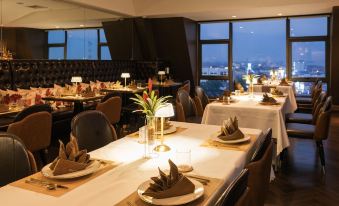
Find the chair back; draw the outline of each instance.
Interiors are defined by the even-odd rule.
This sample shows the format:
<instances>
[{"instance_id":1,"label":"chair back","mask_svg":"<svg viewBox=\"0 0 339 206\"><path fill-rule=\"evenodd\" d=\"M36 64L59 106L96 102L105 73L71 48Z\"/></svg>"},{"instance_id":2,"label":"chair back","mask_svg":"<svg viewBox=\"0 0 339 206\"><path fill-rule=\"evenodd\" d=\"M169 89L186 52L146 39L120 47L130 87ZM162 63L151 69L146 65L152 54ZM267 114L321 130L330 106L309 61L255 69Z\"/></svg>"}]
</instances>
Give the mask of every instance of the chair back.
<instances>
[{"instance_id":1,"label":"chair back","mask_svg":"<svg viewBox=\"0 0 339 206\"><path fill-rule=\"evenodd\" d=\"M315 88L311 103L312 103L312 106L314 106L316 101L319 97L322 92L322 86Z\"/></svg>"},{"instance_id":2,"label":"chair back","mask_svg":"<svg viewBox=\"0 0 339 206\"><path fill-rule=\"evenodd\" d=\"M245 170L242 170L238 177L233 181L232 182L220 196L215 205L222 206L246 206L248 202L249 188L247 187L248 181L249 173L247 169L243 169Z\"/></svg>"},{"instance_id":3,"label":"chair back","mask_svg":"<svg viewBox=\"0 0 339 206\"><path fill-rule=\"evenodd\" d=\"M264 134L264 140L263 142L255 151L251 159L251 162L254 162L260 160L264 155L271 142L272 136L272 130L270 127Z\"/></svg>"},{"instance_id":4,"label":"chair back","mask_svg":"<svg viewBox=\"0 0 339 206\"><path fill-rule=\"evenodd\" d=\"M89 152L104 146L117 139L117 136L115 130L103 112L91 110L93 111L87 111L80 113L73 118L71 124L71 135L77 138L79 147L80 150L85 149Z\"/></svg>"},{"instance_id":5,"label":"chair back","mask_svg":"<svg viewBox=\"0 0 339 206\"><path fill-rule=\"evenodd\" d=\"M36 167L34 159L31 154L31 153L27 151L25 146L19 138L12 134L3 132L4 133L0 133L0 163L1 161L0 168L0 187L12 182L30 175L36 171Z\"/></svg>"},{"instance_id":6,"label":"chair back","mask_svg":"<svg viewBox=\"0 0 339 206\"><path fill-rule=\"evenodd\" d=\"M273 143L270 138L266 138L262 146L264 149L261 156L251 161L246 167L249 171L248 186L251 189L249 197L250 205L263 206L269 189L270 176L271 172L272 159Z\"/></svg>"},{"instance_id":7,"label":"chair back","mask_svg":"<svg viewBox=\"0 0 339 206\"><path fill-rule=\"evenodd\" d=\"M201 103L203 109L203 111L209 102L209 99L205 92L203 88L199 86L196 86L195 89L196 96L198 97Z\"/></svg>"},{"instance_id":8,"label":"chair back","mask_svg":"<svg viewBox=\"0 0 339 206\"><path fill-rule=\"evenodd\" d=\"M46 104L36 104L38 105L33 105L29 107L26 108L19 113L18 113L14 119L14 122L17 122L22 120L26 117L34 113L46 111L45 112L51 113L52 111L52 109L50 105Z\"/></svg>"},{"instance_id":9,"label":"chair back","mask_svg":"<svg viewBox=\"0 0 339 206\"><path fill-rule=\"evenodd\" d=\"M177 90L184 90L189 94L190 94L191 86L190 80L187 80L183 82L183 85Z\"/></svg>"},{"instance_id":10,"label":"chair back","mask_svg":"<svg viewBox=\"0 0 339 206\"><path fill-rule=\"evenodd\" d=\"M326 94L327 96L326 92L321 92L317 99L316 100L314 106L313 104L312 113L314 115L319 104L320 104L324 103L326 99Z\"/></svg>"},{"instance_id":11,"label":"chair back","mask_svg":"<svg viewBox=\"0 0 339 206\"><path fill-rule=\"evenodd\" d=\"M321 82L318 78L314 83L312 87L311 88L311 97L313 98L317 89L318 91L321 87L322 89L322 80Z\"/></svg>"},{"instance_id":12,"label":"chair back","mask_svg":"<svg viewBox=\"0 0 339 206\"><path fill-rule=\"evenodd\" d=\"M100 102L103 103L109 99L113 97L120 97L121 99L121 94L120 93L110 92L108 93L102 98Z\"/></svg>"},{"instance_id":13,"label":"chair back","mask_svg":"<svg viewBox=\"0 0 339 206\"><path fill-rule=\"evenodd\" d=\"M321 140L327 139L328 137L328 133L330 125L331 114L332 104L332 98L330 95L326 100L322 108L320 109L318 117L316 121L316 126L314 134L314 138L316 141Z\"/></svg>"},{"instance_id":14,"label":"chair back","mask_svg":"<svg viewBox=\"0 0 339 206\"><path fill-rule=\"evenodd\" d=\"M22 140L28 150L35 152L40 150L45 149L49 146L51 141L52 121L52 116L49 112L44 111L38 112L31 114L27 116L23 119L17 122L11 123L6 131L17 136Z\"/></svg>"},{"instance_id":15,"label":"chair back","mask_svg":"<svg viewBox=\"0 0 339 206\"><path fill-rule=\"evenodd\" d=\"M178 90L177 95L177 102L179 102L181 104L184 114L185 117L189 117L196 116L196 112L195 105L192 99L189 95L189 93L185 90Z\"/></svg>"},{"instance_id":16,"label":"chair back","mask_svg":"<svg viewBox=\"0 0 339 206\"><path fill-rule=\"evenodd\" d=\"M115 124L119 122L121 113L122 101L120 97L119 96L115 96L110 98L104 102L100 103L97 104L96 109L96 110L100 111L105 114L107 118L111 124Z\"/></svg>"}]
</instances>

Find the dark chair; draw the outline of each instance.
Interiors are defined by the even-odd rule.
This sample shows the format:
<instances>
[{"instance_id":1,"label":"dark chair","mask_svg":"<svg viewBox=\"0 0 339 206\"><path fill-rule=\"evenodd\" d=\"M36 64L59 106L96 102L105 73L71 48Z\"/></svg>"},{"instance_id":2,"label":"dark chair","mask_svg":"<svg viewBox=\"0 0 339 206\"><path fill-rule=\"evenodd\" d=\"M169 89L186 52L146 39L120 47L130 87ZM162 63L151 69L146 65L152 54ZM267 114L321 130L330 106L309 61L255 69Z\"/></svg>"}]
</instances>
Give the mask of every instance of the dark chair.
<instances>
[{"instance_id":1,"label":"dark chair","mask_svg":"<svg viewBox=\"0 0 339 206\"><path fill-rule=\"evenodd\" d=\"M286 115L286 122L289 123L297 123L310 124L314 124L316 123L316 119L319 113L320 109L323 105L326 99L326 93L324 92L322 92L319 96L312 108L312 113L298 113L300 112L295 113L291 113Z\"/></svg>"},{"instance_id":2,"label":"dark chair","mask_svg":"<svg viewBox=\"0 0 339 206\"><path fill-rule=\"evenodd\" d=\"M195 94L196 96L199 100L201 104L203 111L209 102L209 99L205 92L203 88L199 86L196 86L195 89Z\"/></svg>"},{"instance_id":3,"label":"dark chair","mask_svg":"<svg viewBox=\"0 0 339 206\"><path fill-rule=\"evenodd\" d=\"M108 119L110 122L110 123L114 125L120 121L121 109L122 105L122 101L120 97L116 96L114 97L112 97L105 101L101 103L98 103L96 107L96 110L100 111L105 114Z\"/></svg>"},{"instance_id":4,"label":"dark chair","mask_svg":"<svg viewBox=\"0 0 339 206\"><path fill-rule=\"evenodd\" d=\"M271 138L272 134L272 130L270 129L266 132L264 141L261 145L258 150L253 157L250 163L246 167L249 171L248 183L248 187L251 188L249 196L250 205L260 206L264 206L265 199L268 193L269 187L270 178L272 161L272 156L273 144Z\"/></svg>"},{"instance_id":5,"label":"dark chair","mask_svg":"<svg viewBox=\"0 0 339 206\"><path fill-rule=\"evenodd\" d=\"M50 145L51 141L52 123L52 116L49 112L43 111L42 112L38 112L30 114L23 119L19 121L13 123L8 126L7 132L8 132L17 136L20 138L28 149L30 151L34 153L39 151L43 164L46 164L48 161L48 150L47 150Z\"/></svg>"},{"instance_id":6,"label":"dark chair","mask_svg":"<svg viewBox=\"0 0 339 206\"><path fill-rule=\"evenodd\" d=\"M0 133L0 163L1 161L0 168L0 187L12 182L30 175L37 171L35 161L33 156L26 148L22 142L21 139L12 134L8 133Z\"/></svg>"},{"instance_id":7,"label":"dark chair","mask_svg":"<svg viewBox=\"0 0 339 206\"><path fill-rule=\"evenodd\" d=\"M104 146L117 139L117 136L114 127L110 123L106 116L102 112L98 111L85 111L77 115L72 119L71 128L72 132L70 134L77 138L80 150L85 149L89 152L97 149Z\"/></svg>"},{"instance_id":8,"label":"dark chair","mask_svg":"<svg viewBox=\"0 0 339 206\"><path fill-rule=\"evenodd\" d=\"M184 81L182 85L178 90L178 91L181 90L185 90L189 95L191 91L190 87L191 89L191 85L190 80L185 80L187 81Z\"/></svg>"},{"instance_id":9,"label":"dark chair","mask_svg":"<svg viewBox=\"0 0 339 206\"><path fill-rule=\"evenodd\" d=\"M296 100L299 105L304 107L306 106L313 105L313 104L318 97L322 91L322 83L323 82L319 81L312 87L311 96L309 97L296 97Z\"/></svg>"},{"instance_id":10,"label":"dark chair","mask_svg":"<svg viewBox=\"0 0 339 206\"><path fill-rule=\"evenodd\" d=\"M121 94L120 93L110 92L108 93L102 98L100 102L103 103L109 99L113 97L120 97L121 99Z\"/></svg>"},{"instance_id":11,"label":"dark chair","mask_svg":"<svg viewBox=\"0 0 339 206\"><path fill-rule=\"evenodd\" d=\"M184 90L178 90L177 94L176 109L177 120L183 122L197 123L201 123L201 121L202 117L197 115L197 112L195 104L191 97L190 97L188 92Z\"/></svg>"},{"instance_id":12,"label":"dark chair","mask_svg":"<svg viewBox=\"0 0 339 206\"><path fill-rule=\"evenodd\" d=\"M314 89L316 85L317 85L320 80L318 79L316 79L312 86L310 90L312 92L310 94L304 95L306 94L299 95L297 94L296 96L297 98L302 97L311 97L313 92L314 92Z\"/></svg>"},{"instance_id":13,"label":"dark chair","mask_svg":"<svg viewBox=\"0 0 339 206\"><path fill-rule=\"evenodd\" d=\"M14 119L14 122L17 122L22 120L26 117L34 113L46 111L45 112L51 113L52 111L52 109L50 105L46 104L37 104L39 105L34 105L26 108L19 113L18 113Z\"/></svg>"},{"instance_id":14,"label":"dark chair","mask_svg":"<svg viewBox=\"0 0 339 206\"><path fill-rule=\"evenodd\" d=\"M226 188L224 192L220 195L218 199L214 205L221 206L245 206L249 205L249 199L250 189L247 185L248 182L249 172L247 169L243 169L245 170L242 170L238 177L229 185L224 184L221 188Z\"/></svg>"},{"instance_id":15,"label":"dark chair","mask_svg":"<svg viewBox=\"0 0 339 206\"><path fill-rule=\"evenodd\" d=\"M315 140L318 150L319 155L321 162L323 172L325 173L325 158L324 153L323 142L322 141L327 139L328 137L328 132L330 124L330 119L332 103L332 98L333 97L329 96L320 110L315 125L310 124L292 123L288 123L286 127L287 127L287 132L289 137L308 139L312 139Z\"/></svg>"}]
</instances>

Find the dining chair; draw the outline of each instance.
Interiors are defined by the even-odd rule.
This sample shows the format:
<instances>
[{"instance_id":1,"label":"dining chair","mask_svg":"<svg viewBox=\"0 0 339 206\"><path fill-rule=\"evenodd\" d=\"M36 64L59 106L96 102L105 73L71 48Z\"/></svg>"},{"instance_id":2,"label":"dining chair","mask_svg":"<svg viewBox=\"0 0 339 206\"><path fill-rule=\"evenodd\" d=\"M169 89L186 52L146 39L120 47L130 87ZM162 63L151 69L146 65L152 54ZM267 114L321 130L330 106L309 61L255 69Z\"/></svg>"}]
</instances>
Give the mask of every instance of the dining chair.
<instances>
[{"instance_id":1,"label":"dining chair","mask_svg":"<svg viewBox=\"0 0 339 206\"><path fill-rule=\"evenodd\" d=\"M249 204L249 198L250 190L252 190L248 187L248 183L249 173L248 169L243 169L240 174L236 177L237 178L230 183L232 184L224 183L221 188L225 188L223 193L221 194L213 205L220 206L248 206Z\"/></svg>"},{"instance_id":2,"label":"dining chair","mask_svg":"<svg viewBox=\"0 0 339 206\"><path fill-rule=\"evenodd\" d=\"M0 187L17 180L30 175L38 171L37 169L34 157L30 151L28 151L21 139L14 135L3 131L0 135L0 163L1 161L0 168Z\"/></svg>"},{"instance_id":3,"label":"dining chair","mask_svg":"<svg viewBox=\"0 0 339 206\"><path fill-rule=\"evenodd\" d=\"M249 193L249 201L250 205L263 206L268 192L269 186L270 178L272 163L272 152L273 148L272 135L272 129L268 129L266 133L265 132L265 137L264 141L259 148L255 153L251 161L245 168L247 168L249 172L248 183L248 187L251 189Z\"/></svg>"},{"instance_id":4,"label":"dining chair","mask_svg":"<svg viewBox=\"0 0 339 206\"><path fill-rule=\"evenodd\" d=\"M178 90L178 91L181 90L185 90L189 95L191 91L191 85L190 80L185 80L187 81L184 81L182 85Z\"/></svg>"},{"instance_id":5,"label":"dining chair","mask_svg":"<svg viewBox=\"0 0 339 206\"><path fill-rule=\"evenodd\" d=\"M195 89L195 95L198 99L201 105L202 109L203 111L207 105L210 101L203 88L199 86L196 86Z\"/></svg>"},{"instance_id":6,"label":"dining chair","mask_svg":"<svg viewBox=\"0 0 339 206\"><path fill-rule=\"evenodd\" d=\"M311 97L314 91L314 89L320 80L320 79L317 78L312 85L310 89L311 93L306 95L305 94L301 95L296 94L297 99L298 98L301 97Z\"/></svg>"},{"instance_id":7,"label":"dining chair","mask_svg":"<svg viewBox=\"0 0 339 206\"><path fill-rule=\"evenodd\" d=\"M48 161L48 148L51 142L52 122L52 115L48 112L43 111L34 113L28 115L19 121L12 123L8 126L7 132L15 135L20 138L28 150L34 153L38 153L41 159L42 164L46 164Z\"/></svg>"},{"instance_id":8,"label":"dining chair","mask_svg":"<svg viewBox=\"0 0 339 206\"><path fill-rule=\"evenodd\" d=\"M21 121L22 120L26 117L34 113L46 111L45 112L51 113L52 111L52 109L50 105L46 104L35 104L37 105L33 105L24 109L19 113L15 116L14 121L15 122Z\"/></svg>"},{"instance_id":9,"label":"dining chair","mask_svg":"<svg viewBox=\"0 0 339 206\"><path fill-rule=\"evenodd\" d=\"M108 119L112 125L116 125L120 120L122 104L122 101L120 97L119 96L116 96L112 97L103 102L97 104L96 109L98 111L100 111L105 114Z\"/></svg>"},{"instance_id":10,"label":"dining chair","mask_svg":"<svg viewBox=\"0 0 339 206\"><path fill-rule=\"evenodd\" d=\"M104 146L117 139L116 132L114 128L110 123L105 114L100 111L90 110L92 111L85 111L80 113L73 118L71 124L71 135L77 138L80 150L86 149L89 152L97 149Z\"/></svg>"},{"instance_id":11,"label":"dining chair","mask_svg":"<svg viewBox=\"0 0 339 206\"><path fill-rule=\"evenodd\" d=\"M120 93L112 92L108 92L101 100L100 102L103 103L109 99L113 97L120 97L121 99L121 94Z\"/></svg>"},{"instance_id":12,"label":"dining chair","mask_svg":"<svg viewBox=\"0 0 339 206\"><path fill-rule=\"evenodd\" d=\"M201 123L202 116L198 116L196 107L194 102L187 91L185 90L178 90L177 94L176 107L176 113L177 121L195 123Z\"/></svg>"},{"instance_id":13,"label":"dining chair","mask_svg":"<svg viewBox=\"0 0 339 206\"><path fill-rule=\"evenodd\" d=\"M328 137L328 132L330 124L331 111L332 105L332 98L333 97L329 96L320 110L315 125L310 124L294 123L289 123L286 125L288 136L292 138L313 139L316 143L322 167L322 170L324 174L325 172L325 157L323 145L323 140L326 140Z\"/></svg>"},{"instance_id":14,"label":"dining chair","mask_svg":"<svg viewBox=\"0 0 339 206\"><path fill-rule=\"evenodd\" d=\"M311 124L315 124L321 107L322 107L326 99L326 92L321 92L321 94L320 94L312 108L312 113L305 113L299 112L286 114L286 118L285 118L287 123L296 123Z\"/></svg>"},{"instance_id":15,"label":"dining chair","mask_svg":"<svg viewBox=\"0 0 339 206\"><path fill-rule=\"evenodd\" d=\"M311 90L311 96L309 97L296 97L296 100L299 105L304 107L309 105L313 105L313 104L318 97L322 91L322 81L318 81L315 85Z\"/></svg>"}]
</instances>

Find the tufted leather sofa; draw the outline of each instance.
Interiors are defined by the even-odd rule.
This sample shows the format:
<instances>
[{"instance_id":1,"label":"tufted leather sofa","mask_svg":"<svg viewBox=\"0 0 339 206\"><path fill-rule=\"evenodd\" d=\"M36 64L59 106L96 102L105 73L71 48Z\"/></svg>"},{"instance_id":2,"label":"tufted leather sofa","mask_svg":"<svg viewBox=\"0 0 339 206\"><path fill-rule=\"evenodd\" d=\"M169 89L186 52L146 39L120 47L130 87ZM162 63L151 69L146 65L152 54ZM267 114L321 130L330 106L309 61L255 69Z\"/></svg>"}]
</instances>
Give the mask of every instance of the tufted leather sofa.
<instances>
[{"instance_id":1,"label":"tufted leather sofa","mask_svg":"<svg viewBox=\"0 0 339 206\"><path fill-rule=\"evenodd\" d=\"M164 68L166 64L163 62L143 62L128 60L99 61L89 60L13 60L9 61L5 60L0 60L0 89L10 89L15 90L19 88L24 89L28 89L31 87L53 87L54 84L62 85L69 84L72 76L82 76L83 82L87 83L90 81L111 81L122 80L120 76L122 72L129 72L132 79L146 81L148 77L154 76L157 72L157 68ZM52 139L59 138L64 135L67 137L70 131L70 122L73 117L73 113L70 111L54 111L52 114L53 118ZM7 125L13 121L11 118L0 117L0 130L6 131Z\"/></svg>"}]
</instances>

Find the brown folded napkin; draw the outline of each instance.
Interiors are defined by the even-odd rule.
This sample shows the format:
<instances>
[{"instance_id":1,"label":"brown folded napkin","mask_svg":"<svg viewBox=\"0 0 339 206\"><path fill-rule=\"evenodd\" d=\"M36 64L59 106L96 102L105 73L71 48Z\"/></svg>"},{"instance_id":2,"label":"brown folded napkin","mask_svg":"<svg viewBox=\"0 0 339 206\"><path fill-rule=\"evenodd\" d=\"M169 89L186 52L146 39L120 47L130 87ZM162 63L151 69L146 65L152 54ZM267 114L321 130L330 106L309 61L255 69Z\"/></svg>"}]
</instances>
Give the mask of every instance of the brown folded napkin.
<instances>
[{"instance_id":1,"label":"brown folded napkin","mask_svg":"<svg viewBox=\"0 0 339 206\"><path fill-rule=\"evenodd\" d=\"M233 140L240 139L244 138L244 135L240 130L238 126L238 121L237 117L232 118L234 119L230 118L226 120L222 122L224 123L223 124L221 128L221 134L217 137L220 139L225 141L229 140Z\"/></svg>"},{"instance_id":2,"label":"brown folded napkin","mask_svg":"<svg viewBox=\"0 0 339 206\"><path fill-rule=\"evenodd\" d=\"M166 175L163 171L159 170L160 177L153 177L151 178L153 182L152 184L151 182L149 187L143 194L157 199L161 199L173 197L180 196L192 193L194 192L195 188L194 184L186 177L183 174L179 173L177 166L169 159L168 161L170 166L170 171L169 175Z\"/></svg>"},{"instance_id":3,"label":"brown folded napkin","mask_svg":"<svg viewBox=\"0 0 339 206\"><path fill-rule=\"evenodd\" d=\"M273 95L280 95L278 96L283 95L283 92L275 88L271 93Z\"/></svg>"},{"instance_id":4,"label":"brown folded napkin","mask_svg":"<svg viewBox=\"0 0 339 206\"><path fill-rule=\"evenodd\" d=\"M85 169L91 162L90 160L90 156L85 149L80 151L79 150L77 141L75 137L71 136L70 142L65 147L63 143L59 140L60 145L59 149L59 153L58 157L54 160L50 166L50 168L53 172L53 175L60 175L78 171Z\"/></svg>"},{"instance_id":5,"label":"brown folded napkin","mask_svg":"<svg viewBox=\"0 0 339 206\"><path fill-rule=\"evenodd\" d=\"M88 86L84 91L83 89L81 96L84 97L94 97L95 95L94 90L93 92L90 86Z\"/></svg>"},{"instance_id":6,"label":"brown folded napkin","mask_svg":"<svg viewBox=\"0 0 339 206\"><path fill-rule=\"evenodd\" d=\"M275 104L277 103L277 100L272 97L269 97L267 93L263 94L263 96L262 103Z\"/></svg>"}]
</instances>

